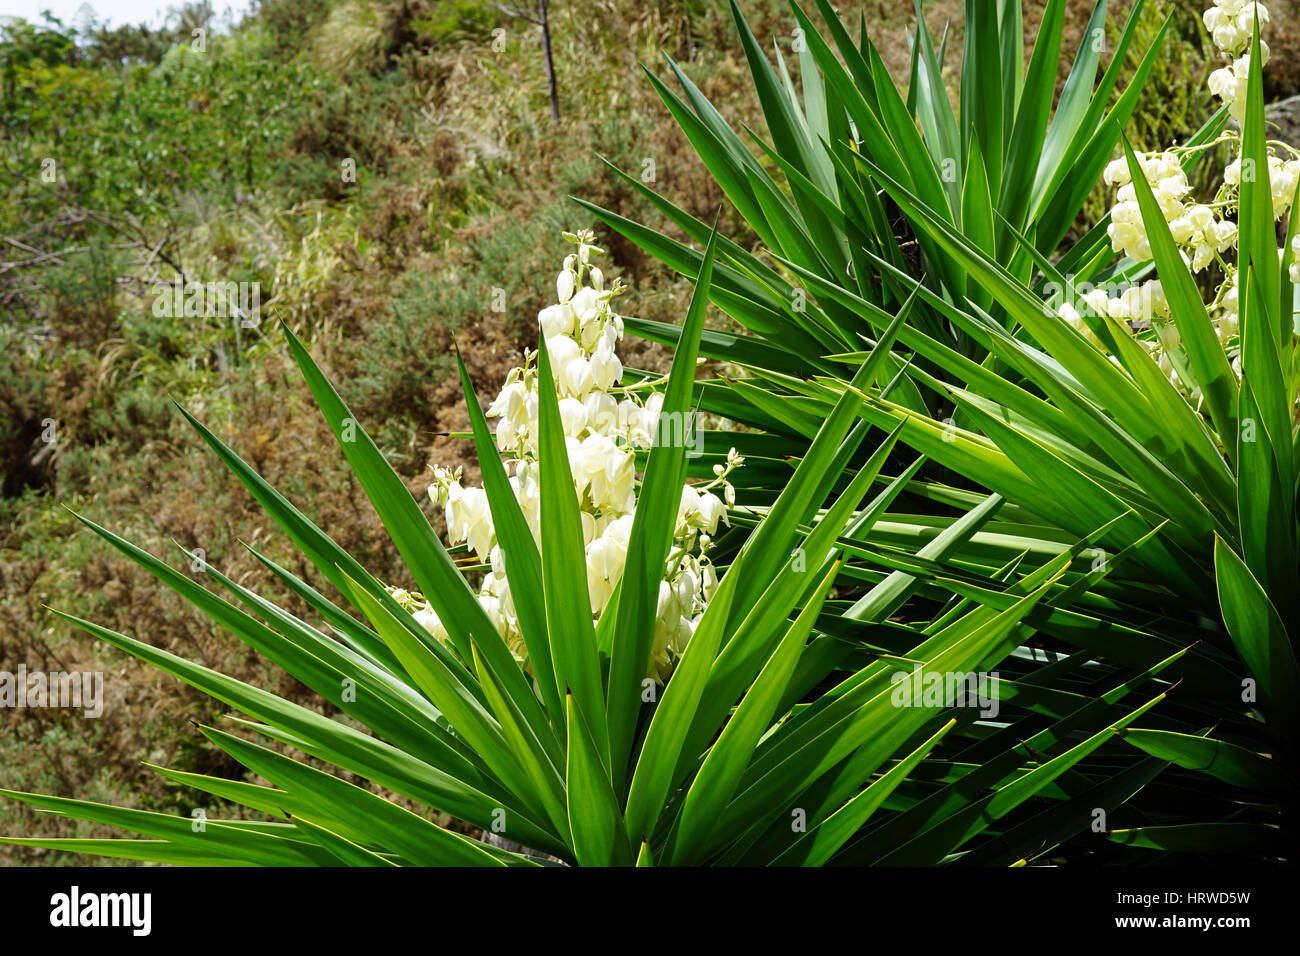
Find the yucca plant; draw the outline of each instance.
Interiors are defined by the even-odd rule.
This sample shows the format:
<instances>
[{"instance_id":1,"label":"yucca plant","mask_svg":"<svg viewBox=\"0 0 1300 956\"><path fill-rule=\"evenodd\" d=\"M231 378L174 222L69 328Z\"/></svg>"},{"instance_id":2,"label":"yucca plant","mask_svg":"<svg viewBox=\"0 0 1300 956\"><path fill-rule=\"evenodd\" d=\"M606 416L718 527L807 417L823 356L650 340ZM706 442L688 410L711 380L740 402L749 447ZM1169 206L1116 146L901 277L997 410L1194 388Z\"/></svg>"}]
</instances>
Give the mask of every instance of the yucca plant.
<instances>
[{"instance_id":1,"label":"yucca plant","mask_svg":"<svg viewBox=\"0 0 1300 956\"><path fill-rule=\"evenodd\" d=\"M947 100L924 22L918 21L909 88L896 87L865 34L855 45L829 5L819 1L831 47L797 3L791 5L802 32L801 97L778 62L778 77L732 4L772 138L759 147L781 178L772 178L674 64L686 101L654 82L704 161L765 249L720 240L713 301L746 329L745 334L705 336L703 352L743 367L746 375L716 384L701 405L796 441L808 439L827 410L856 388L848 379L894 318L886 304L916 296L916 307L863 398L860 417L932 460L905 489L928 513L909 519L937 531L954 523L933 504L963 508L992 491L1007 502L960 557L960 570L996 578L1009 562L1030 568L1072 538L1105 524L1094 569L1121 551L1132 558L1123 571L1091 584L1074 609L1037 620L1044 651L1064 655L1045 686L1059 687L1099 666L1145 667L1185 650L1165 674L1181 681L1176 694L1125 740L1172 770L1128 790L1133 827L1109 833L1113 841L1160 851L1284 857L1293 852L1297 686L1297 370L1291 267L1297 216L1279 253L1268 176L1242 177L1240 204L1240 386L1210 318L1197 278L1183 259L1138 158L1123 144L1152 255L1145 262L1116 257L1109 244L1110 217L1064 249L1060 243L1118 143L1155 47L1113 107L1106 106L1141 4L1135 4L1110 66L1094 91L1097 57L1087 37L1099 35L1106 7L1100 2L1049 125L1063 3L1050 2L1022 83L1019 2L999 2L996 22L969 3L958 115ZM1139 280L1157 269L1181 348L1174 356L1181 391L1126 324L1103 314L1076 328L1057 313L1070 283ZM593 215L689 277L698 273L700 254L640 225L586 203ZM1242 167L1268 171L1256 26L1244 113ZM913 531L885 521L851 549L863 561L888 564ZM949 580L953 565L930 568L930 580L960 594L1008 605L1016 599L999 584L973 590ZM1226 107L1184 146L1181 162L1196 162L1225 128ZM663 198L641 189L660 211L698 243L704 228ZM676 331L642 322L633 331L658 341L674 342ZM911 236L922 252L910 258L903 247Z\"/></svg>"},{"instance_id":2,"label":"yucca plant","mask_svg":"<svg viewBox=\"0 0 1300 956\"><path fill-rule=\"evenodd\" d=\"M989 307L989 296L925 231L895 232L896 209L868 185L864 159L889 173L976 246L1025 282L1035 267L1033 252L1052 253L1071 228L1132 114L1168 28L1167 20L1112 105L1145 3L1134 3L1103 76L1097 80L1107 3L1098 3L1053 112L1065 2L1047 3L1026 73L1020 3L999 1L995 18L989 5L968 0L966 35L959 81L960 123L942 79L946 34L937 50L922 17L917 20L907 91L898 90L866 33L856 46L826 0L818 0L833 48L798 4L793 4L802 92L797 91L778 48L774 70L734 1L732 7L771 138L756 158L671 57L667 65L682 87L684 99L651 73L650 79L723 191L768 250L878 306L907 299L907 288L874 264L877 257L948 297ZM722 268L717 281L718 305L757 333L785 335L801 351L850 345L869 330L852 311L829 299L810 309L784 276L742 258L743 279ZM983 357L978 343L940 313L921 307L912 324ZM1074 246L1070 260L1082 280L1104 250L1108 222L1102 221ZM622 178L699 243L701 225L632 176ZM1209 142L1227 119L1223 110L1209 121L1192 142ZM640 235L645 248L683 263L654 233ZM617 219L589 205L592 212L617 229Z\"/></svg>"},{"instance_id":3,"label":"yucca plant","mask_svg":"<svg viewBox=\"0 0 1300 956\"><path fill-rule=\"evenodd\" d=\"M204 691L237 711L232 730L201 728L209 739L265 783L157 768L168 778L266 817L190 818L71 799L3 791L52 812L121 828L143 838L81 839L3 838L9 843L144 861L207 865L314 865L756 864L1016 862L1069 839L1098 807L1113 808L1164 763L1129 759L1114 736L1163 698L1163 671L1185 656L1181 648L1143 668L1108 669L1051 686L1063 662L1017 653L1035 633L1034 617L1060 614L1126 559L1081 575L1070 568L1108 528L1060 544L1030 571L1014 558L987 578L956 563L1004 502L987 495L936 535L915 526L910 547L863 550L920 464L911 465L863 504L895 446L898 429L866 451L865 397L907 316L906 306L886 328L787 475L768 460L770 503L736 510L744 542L727 555L718 588L660 694L646 677L657 590L687 461L684 441L656 443L648 453L626 569L610 607L592 624L579 519L545 339L539 354L542 521L539 548L525 522L462 364L461 373L490 504L512 579L532 672L520 667L412 497L288 327L285 338L353 471L449 635L442 644L379 582L187 412L191 424L352 610L261 554L261 561L320 616L316 624L292 615L201 561L202 569L246 611L101 526L84 524L229 631L295 676L341 712L331 718L132 638L67 615L63 619ZM693 381L716 253L709 240L664 395L664 412L687 413L702 387ZM1003 667L989 689L968 685L972 705L952 710L944 679ZM515 842L521 852L438 827L434 810ZM424 808L416 813L330 772L343 770ZM757 446L765 436L738 432L719 436Z\"/></svg>"}]
</instances>

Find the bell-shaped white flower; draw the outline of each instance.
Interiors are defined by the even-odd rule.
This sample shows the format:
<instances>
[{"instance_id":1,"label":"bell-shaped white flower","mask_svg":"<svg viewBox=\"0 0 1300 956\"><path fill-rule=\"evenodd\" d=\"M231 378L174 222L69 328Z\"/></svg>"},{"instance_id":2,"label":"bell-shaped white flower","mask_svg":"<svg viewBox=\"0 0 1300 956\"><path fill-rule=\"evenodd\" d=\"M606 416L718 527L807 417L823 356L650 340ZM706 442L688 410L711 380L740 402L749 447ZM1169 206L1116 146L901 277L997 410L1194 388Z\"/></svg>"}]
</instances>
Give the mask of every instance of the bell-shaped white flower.
<instances>
[{"instance_id":1,"label":"bell-shaped white flower","mask_svg":"<svg viewBox=\"0 0 1300 956\"><path fill-rule=\"evenodd\" d=\"M594 289L588 286L584 286L575 293L570 304L578 324L584 325L598 318L601 305L599 293Z\"/></svg>"},{"instance_id":2,"label":"bell-shaped white flower","mask_svg":"<svg viewBox=\"0 0 1300 956\"><path fill-rule=\"evenodd\" d=\"M562 390L570 395L582 398L596 386L590 362L582 356L577 356L564 365L560 380Z\"/></svg>"},{"instance_id":3,"label":"bell-shaped white flower","mask_svg":"<svg viewBox=\"0 0 1300 956\"><path fill-rule=\"evenodd\" d=\"M679 526L690 525L698 516L699 512L700 496L697 490L691 485L683 485L678 508L677 519Z\"/></svg>"},{"instance_id":4,"label":"bell-shaped white flower","mask_svg":"<svg viewBox=\"0 0 1300 956\"><path fill-rule=\"evenodd\" d=\"M601 434L609 435L619 428L619 411L618 402L606 391L593 391L586 396L583 403L587 413L587 423L589 428Z\"/></svg>"},{"instance_id":5,"label":"bell-shaped white flower","mask_svg":"<svg viewBox=\"0 0 1300 956\"><path fill-rule=\"evenodd\" d=\"M579 343L585 352L589 353L596 348L602 337L602 324L598 316L594 316L591 320L580 324L577 336Z\"/></svg>"},{"instance_id":6,"label":"bell-shaped white flower","mask_svg":"<svg viewBox=\"0 0 1300 956\"><path fill-rule=\"evenodd\" d=\"M578 357L582 354L578 343L566 335L558 335L546 339L546 347L553 372L557 375L572 359Z\"/></svg>"},{"instance_id":7,"label":"bell-shaped white flower","mask_svg":"<svg viewBox=\"0 0 1300 956\"><path fill-rule=\"evenodd\" d=\"M444 643L449 639L449 635L438 616L431 607L424 607L413 612L413 619L419 624L437 640Z\"/></svg>"},{"instance_id":8,"label":"bell-shaped white flower","mask_svg":"<svg viewBox=\"0 0 1300 956\"><path fill-rule=\"evenodd\" d=\"M549 306L538 313L539 326L544 337L548 339L560 335L566 335L572 331L574 322L574 314L572 306L568 304L559 304Z\"/></svg>"},{"instance_id":9,"label":"bell-shaped white flower","mask_svg":"<svg viewBox=\"0 0 1300 956\"><path fill-rule=\"evenodd\" d=\"M567 268L557 275L556 286L557 296L561 304L567 303L573 297L575 290L575 280L574 273Z\"/></svg>"},{"instance_id":10,"label":"bell-shaped white flower","mask_svg":"<svg viewBox=\"0 0 1300 956\"><path fill-rule=\"evenodd\" d=\"M699 496L698 509L702 529L710 535L716 534L717 527L720 519L724 518L726 509L722 501L710 491Z\"/></svg>"},{"instance_id":11,"label":"bell-shaped white flower","mask_svg":"<svg viewBox=\"0 0 1300 956\"><path fill-rule=\"evenodd\" d=\"M564 433L569 436L578 437L587 428L588 415L587 410L583 402L571 397L566 397L559 400L559 410Z\"/></svg>"},{"instance_id":12,"label":"bell-shaped white flower","mask_svg":"<svg viewBox=\"0 0 1300 956\"><path fill-rule=\"evenodd\" d=\"M602 390L610 389L621 379L623 371L622 363L612 351L602 347L597 348L590 359L591 371L596 387Z\"/></svg>"}]
</instances>

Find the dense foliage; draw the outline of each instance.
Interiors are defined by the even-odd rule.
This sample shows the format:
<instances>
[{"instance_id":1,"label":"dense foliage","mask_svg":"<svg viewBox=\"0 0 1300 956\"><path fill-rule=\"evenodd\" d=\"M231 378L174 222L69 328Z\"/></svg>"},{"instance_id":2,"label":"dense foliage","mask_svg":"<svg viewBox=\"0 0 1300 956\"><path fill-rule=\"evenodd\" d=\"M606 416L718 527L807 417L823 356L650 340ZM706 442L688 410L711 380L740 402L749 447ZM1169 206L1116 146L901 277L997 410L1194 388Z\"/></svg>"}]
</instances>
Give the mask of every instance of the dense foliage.
<instances>
[{"instance_id":1,"label":"dense foliage","mask_svg":"<svg viewBox=\"0 0 1300 956\"><path fill-rule=\"evenodd\" d=\"M1224 0L1190 23L1134 4L1112 23L1104 0L1070 27L1071 4L1049 1L1031 32L1016 0L941 35L919 22L910 48L877 16L856 40L835 8L822 0L781 26L775 67L740 9L703 4L638 20L645 61L662 46L680 95L655 75L630 83L638 110L582 109L607 70L588 56L589 81L562 83L576 148L543 117L544 84L515 89L482 13L454 4L269 6L211 48L124 46L18 25L4 35L7 75L34 91L7 119L16 180L0 230L26 252L1 273L13 376L6 492L24 508L10 551L46 560L39 526L67 532L41 485L88 511L115 497L104 476L131 456L170 465L158 486L189 574L87 517L78 519L182 600L152 610L178 638L160 641L120 612L121 566L76 538L89 601L57 616L244 714L210 740L161 776L207 796L145 808L5 789L20 801L147 839L13 837L10 844L165 863L1011 864L1052 859L1149 862L1225 853L1265 860L1290 856L1295 769L1296 383L1291 276L1295 164L1265 138L1258 4ZM176 533L175 502L220 485L195 458L120 443L127 422L169 436L164 393L284 534L257 527L239 558L243 502ZM270 319L181 326L157 310L159 275L260 283ZM550 289L565 242L555 229L578 214L604 224L616 265L692 295L646 295L638 318L611 310L621 284L588 263L597 239L584 233ZM1200 55L1218 113L1153 121L1143 95L1172 44L1182 65ZM205 616L295 679L278 685L192 636ZM496 75L495 115L455 85L469 63ZM72 418L42 410L91 368L100 376ZM286 356L303 374L327 426L298 424L303 389L284 373ZM362 507L323 442L333 438L375 514L354 531ZM455 467L469 442L483 487L465 487ZM295 53L285 36L306 18L315 55ZM760 111L740 118L725 98L748 86ZM569 17L569 35L592 47L592 23ZM431 409L445 437L416 446ZM484 416L473 389L505 389ZM583 212L561 206L556 185L576 191ZM629 352L623 332L667 348ZM91 554L114 578L87 582ZM532 173L521 172L521 149L543 153ZM599 169L591 145L626 175ZM67 125L68 112L113 119ZM70 607L65 583L48 603Z\"/></svg>"}]
</instances>

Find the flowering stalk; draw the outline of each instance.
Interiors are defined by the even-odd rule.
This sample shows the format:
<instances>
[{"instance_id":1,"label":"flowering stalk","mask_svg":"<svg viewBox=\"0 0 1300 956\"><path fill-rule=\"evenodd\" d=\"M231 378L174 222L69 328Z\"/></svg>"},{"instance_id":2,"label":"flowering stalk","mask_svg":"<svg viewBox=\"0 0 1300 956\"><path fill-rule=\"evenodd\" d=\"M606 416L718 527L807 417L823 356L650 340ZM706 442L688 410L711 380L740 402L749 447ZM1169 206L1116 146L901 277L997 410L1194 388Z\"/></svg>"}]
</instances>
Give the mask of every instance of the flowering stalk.
<instances>
[{"instance_id":1,"label":"flowering stalk","mask_svg":"<svg viewBox=\"0 0 1300 956\"><path fill-rule=\"evenodd\" d=\"M1223 180L1210 202L1199 202L1189 196L1192 190L1181 161L1191 148L1175 147L1137 157L1181 255L1195 274L1214 266L1221 274L1206 305L1216 333L1237 377L1241 378L1238 272L1235 255L1238 237L1237 213L1243 173L1241 132L1228 130L1212 143L1193 147L1198 150L1228 142L1236 154L1224 169ZM1200 401L1199 389L1186 389L1186 353L1159 279L1153 279L1113 297L1101 288L1080 297L1080 304L1096 315L1108 315L1130 333L1153 332L1136 339L1149 351L1167 377L1194 402ZM1237 124L1244 122L1249 62L1248 48L1256 16L1262 26L1270 19L1264 4L1247 0L1218 0L1203 14L1204 23L1228 64L1210 74L1208 88L1226 105ZM1118 187L1108 229L1113 250L1137 262L1151 261L1153 254L1126 159L1122 156L1104 169L1105 184ZM1300 154L1285 144L1270 142L1267 166L1274 219L1288 215L1300 176ZM1061 304L1057 313L1099 347L1104 347L1073 302ZM1268 46L1260 40L1261 61L1268 62ZM1292 265L1292 281L1300 280L1300 269ZM1289 153L1289 159L1275 154L1279 148ZM1292 244L1300 255L1300 241Z\"/></svg>"},{"instance_id":2,"label":"flowering stalk","mask_svg":"<svg viewBox=\"0 0 1300 956\"><path fill-rule=\"evenodd\" d=\"M578 248L566 258L556 281L556 302L539 312L538 323L552 364L572 479L580 506L591 614L597 621L607 607L625 567L637 501L636 453L667 437L684 440L686 427L661 420L663 393L618 387L624 371L615 349L624 332L624 322L611 303L627 289L617 277L609 283L591 257L602 254L590 232L563 235ZM717 572L707 557L713 538L735 500L729 476L744 460L731 448L724 464L715 464L712 482L682 487L672 544L661 583L649 674L662 682L683 650L717 586ZM528 657L511 593L509 579L485 490L461 485L461 473L436 466L430 497L444 512L450 542L467 545L489 569L479 585L478 599L521 664L528 667ZM506 459L510 482L532 534L540 545L541 527L537 351L525 352L523 365L512 370L486 414L496 420L496 445ZM448 633L427 601L407 592L392 592L439 641L446 642Z\"/></svg>"}]
</instances>

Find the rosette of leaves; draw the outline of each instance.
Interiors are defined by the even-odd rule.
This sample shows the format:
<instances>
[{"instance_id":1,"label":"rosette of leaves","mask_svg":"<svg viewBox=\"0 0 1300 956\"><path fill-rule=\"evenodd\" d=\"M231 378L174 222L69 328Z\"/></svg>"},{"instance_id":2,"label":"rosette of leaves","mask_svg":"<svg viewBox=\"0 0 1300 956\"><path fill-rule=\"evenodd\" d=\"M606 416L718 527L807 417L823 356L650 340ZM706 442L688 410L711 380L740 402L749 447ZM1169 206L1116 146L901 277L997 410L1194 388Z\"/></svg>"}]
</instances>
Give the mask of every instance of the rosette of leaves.
<instances>
[{"instance_id":1,"label":"rosette of leaves","mask_svg":"<svg viewBox=\"0 0 1300 956\"><path fill-rule=\"evenodd\" d=\"M1167 704L1121 736L1130 750L1070 790L1124 793L1125 809L1102 824L1075 816L1066 829L1078 836L1094 826L1135 862L1206 853L1279 860L1293 854L1297 723L1297 481L1300 459L1296 409L1300 378L1290 266L1294 215L1279 255L1266 172L1242 185L1238 264L1242 280L1240 383L1211 327L1205 303L1121 131L1158 52L1158 36L1123 91L1116 85L1142 4L1134 4L1106 70L1090 38L1104 25L1106 3L1099 3L1053 110L1064 2L1048 3L1026 68L1019 0L968 5L956 112L941 82L944 53L918 17L909 82L902 88L888 75L867 34L855 41L827 3L817 0L825 24L819 28L798 4L800 92L779 57L775 69L733 5L771 137L753 152L674 63L684 95L651 78L701 158L760 243L719 240L711 299L744 330L704 336L702 351L744 370L705 392L702 407L786 440L796 458L844 395L861 392L858 417L929 459L904 487L915 513L880 522L848 552L865 566L898 568L896 550L961 523L961 513L993 492L1006 502L964 551L924 569L925 581L958 599L1013 605L1018 593L1010 582L1103 525L1096 549L1074 565L1076 607L1038 613L1036 638L1015 653L1053 662L1032 678L1039 689L1079 690L1102 674L1147 668L1180 653L1163 675L1177 684ZM1055 316L1060 290L1084 282L1133 282L1157 271L1185 350L1190 402L1112 317L1091 320L1104 351ZM1128 156L1155 260L1115 259L1102 221L1077 242L1061 245L1078 210L1118 145ZM700 253L648 227L584 203L597 218L689 277L699 273ZM1257 30L1243 139L1243 161L1268 170ZM631 178L627 180L691 240L703 244L708 228ZM678 330L633 320L632 333L672 344ZM855 380L862 357L891 347L870 383ZM1222 109L1186 145L1210 144L1226 122ZM904 326L893 328L898 302L916 299ZM1010 855L981 849L963 859L1006 860ZM1056 845L1046 840L1028 855L1047 856Z\"/></svg>"}]
</instances>

